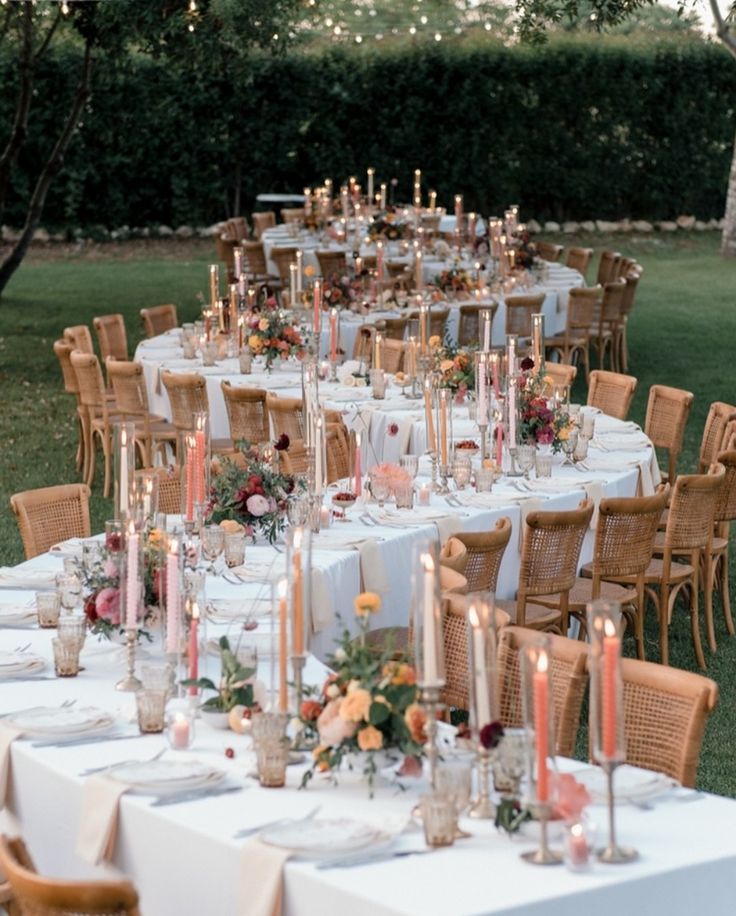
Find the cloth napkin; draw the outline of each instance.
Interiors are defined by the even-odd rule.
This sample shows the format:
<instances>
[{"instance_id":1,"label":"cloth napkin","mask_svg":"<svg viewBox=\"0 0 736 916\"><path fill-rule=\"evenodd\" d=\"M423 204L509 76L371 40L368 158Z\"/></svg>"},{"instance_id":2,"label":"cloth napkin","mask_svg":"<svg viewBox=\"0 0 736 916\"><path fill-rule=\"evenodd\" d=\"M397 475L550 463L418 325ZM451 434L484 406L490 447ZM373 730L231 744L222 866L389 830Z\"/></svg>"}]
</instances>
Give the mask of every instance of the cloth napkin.
<instances>
[{"instance_id":1,"label":"cloth napkin","mask_svg":"<svg viewBox=\"0 0 736 916\"><path fill-rule=\"evenodd\" d=\"M524 501L520 505L520 522L518 536L518 546L520 551L523 546L524 534L527 516L532 512L538 511L543 508L543 499L532 498Z\"/></svg>"},{"instance_id":2,"label":"cloth napkin","mask_svg":"<svg viewBox=\"0 0 736 916\"><path fill-rule=\"evenodd\" d=\"M610 450L635 451L650 445L649 441L646 437L632 433L627 435L610 435L596 436L593 446L605 451Z\"/></svg>"},{"instance_id":3,"label":"cloth napkin","mask_svg":"<svg viewBox=\"0 0 736 916\"><path fill-rule=\"evenodd\" d=\"M10 785L11 755L11 746L13 741L17 738L22 735L22 731L8 723L0 721L0 809L5 807Z\"/></svg>"},{"instance_id":4,"label":"cloth napkin","mask_svg":"<svg viewBox=\"0 0 736 916\"><path fill-rule=\"evenodd\" d=\"M330 585L327 577L321 568L312 567L312 593L311 612L312 618L311 622L312 632L317 633L329 627L335 619L334 606Z\"/></svg>"},{"instance_id":5,"label":"cloth napkin","mask_svg":"<svg viewBox=\"0 0 736 916\"><path fill-rule=\"evenodd\" d=\"M402 417L398 418L392 417L387 420L386 429L386 437L384 442L382 460L386 462L398 464L400 457L408 452L409 446L414 424L411 419ZM395 432L392 436L392 428L397 428Z\"/></svg>"},{"instance_id":6,"label":"cloth napkin","mask_svg":"<svg viewBox=\"0 0 736 916\"><path fill-rule=\"evenodd\" d=\"M38 589L53 588L55 584L55 578L60 570L28 569L24 570L11 567L0 567L0 587L22 589Z\"/></svg>"},{"instance_id":7,"label":"cloth napkin","mask_svg":"<svg viewBox=\"0 0 736 916\"><path fill-rule=\"evenodd\" d=\"M640 495L645 496L649 496L654 494L655 490L649 458L638 462L639 474L639 487Z\"/></svg>"},{"instance_id":8,"label":"cloth napkin","mask_svg":"<svg viewBox=\"0 0 736 916\"><path fill-rule=\"evenodd\" d=\"M342 537L332 537L328 534L319 538L313 545L314 550L358 550L363 590L374 591L384 594L389 591L390 585L387 578L379 544L373 537L363 537L359 535Z\"/></svg>"},{"instance_id":9,"label":"cloth napkin","mask_svg":"<svg viewBox=\"0 0 736 916\"><path fill-rule=\"evenodd\" d=\"M87 862L96 865L104 861L112 861L117 837L120 797L130 788L126 784L97 773L86 779L83 789L79 832L77 836L76 853Z\"/></svg>"},{"instance_id":10,"label":"cloth napkin","mask_svg":"<svg viewBox=\"0 0 736 916\"><path fill-rule=\"evenodd\" d=\"M292 851L265 844L257 838L253 838L243 845L241 853L240 888L240 916L281 916L283 895L283 869Z\"/></svg>"},{"instance_id":11,"label":"cloth napkin","mask_svg":"<svg viewBox=\"0 0 736 916\"><path fill-rule=\"evenodd\" d=\"M599 512L599 507L600 501L603 496L603 484L598 481L584 482L584 488L586 492L586 497L593 502L594 506L593 514L591 518L590 525L591 530L595 530L598 524Z\"/></svg>"},{"instance_id":12,"label":"cloth napkin","mask_svg":"<svg viewBox=\"0 0 736 916\"><path fill-rule=\"evenodd\" d=\"M449 538L463 530L463 523L457 515L447 515L449 516L433 520L438 530L440 545L446 543Z\"/></svg>"}]
</instances>

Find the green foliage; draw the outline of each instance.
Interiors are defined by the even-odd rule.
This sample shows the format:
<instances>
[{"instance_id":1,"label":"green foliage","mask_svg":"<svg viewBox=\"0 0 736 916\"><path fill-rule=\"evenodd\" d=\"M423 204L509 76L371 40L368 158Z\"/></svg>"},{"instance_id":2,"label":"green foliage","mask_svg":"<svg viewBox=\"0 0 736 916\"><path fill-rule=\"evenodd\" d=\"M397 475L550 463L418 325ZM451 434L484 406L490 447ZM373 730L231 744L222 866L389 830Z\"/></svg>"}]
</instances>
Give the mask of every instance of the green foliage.
<instances>
[{"instance_id":1,"label":"green foliage","mask_svg":"<svg viewBox=\"0 0 736 916\"><path fill-rule=\"evenodd\" d=\"M373 164L379 180L397 179L396 199L410 198L413 168L422 167L424 186L437 189L440 203L450 206L454 192L463 192L467 209L496 214L512 199L535 218L667 218L689 211L703 218L722 215L736 116L731 100L736 91L736 73L722 47L697 41L662 42L650 46L591 38L556 40L538 48L507 48L489 41L425 43L402 49L332 47L318 53L233 58L225 70L194 65L189 70L145 56L110 61L96 71L97 90L84 116L83 126L49 195L45 220L50 227L76 225L207 224L228 215L237 192L249 213L259 192L297 190L330 176L337 182ZM65 45L39 62L38 91L27 145L15 175L5 223L19 225L33 177L57 128L60 99L67 97L78 70L78 51ZM0 136L12 119L13 92L0 93ZM0 54L0 83L11 88L17 79L12 60Z\"/></svg>"},{"instance_id":2,"label":"green foliage","mask_svg":"<svg viewBox=\"0 0 736 916\"><path fill-rule=\"evenodd\" d=\"M209 698L202 704L204 708L216 710L222 712L228 712L236 706L240 705L250 708L254 706L254 701L252 680L256 673L255 668L248 668L240 664L236 655L232 650L227 637L222 635L219 642L222 671L219 686L214 683L211 679L204 677L196 679L189 678L181 681L182 686L188 687L193 686L203 690L215 691L216 695Z\"/></svg>"}]
</instances>

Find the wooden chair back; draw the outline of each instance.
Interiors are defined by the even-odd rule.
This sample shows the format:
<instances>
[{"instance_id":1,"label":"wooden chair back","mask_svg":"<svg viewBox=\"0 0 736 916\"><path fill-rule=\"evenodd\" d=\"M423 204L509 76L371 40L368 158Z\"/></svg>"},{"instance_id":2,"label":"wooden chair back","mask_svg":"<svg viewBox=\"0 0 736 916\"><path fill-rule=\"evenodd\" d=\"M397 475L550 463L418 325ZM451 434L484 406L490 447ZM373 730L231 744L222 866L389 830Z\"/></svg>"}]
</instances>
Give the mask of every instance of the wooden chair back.
<instances>
[{"instance_id":1,"label":"wooden chair back","mask_svg":"<svg viewBox=\"0 0 736 916\"><path fill-rule=\"evenodd\" d=\"M694 787L702 742L708 718L718 702L718 686L714 681L699 674L636 659L624 658L622 664L626 745L626 760L630 764L663 773L679 781L683 786Z\"/></svg>"},{"instance_id":2,"label":"wooden chair back","mask_svg":"<svg viewBox=\"0 0 736 916\"><path fill-rule=\"evenodd\" d=\"M270 256L276 266L278 275L281 282L285 288L289 288L290 278L289 268L291 264L296 262L296 253L298 249L295 247L273 247Z\"/></svg>"},{"instance_id":3,"label":"wooden chair back","mask_svg":"<svg viewBox=\"0 0 736 916\"><path fill-rule=\"evenodd\" d=\"M347 262L345 252L340 250L317 250L316 255L319 265L322 277L327 278L344 273L347 269Z\"/></svg>"},{"instance_id":4,"label":"wooden chair back","mask_svg":"<svg viewBox=\"0 0 736 916\"><path fill-rule=\"evenodd\" d=\"M627 318L633 309L639 282L643 273L643 268L637 264L623 276L625 283L621 306L622 314Z\"/></svg>"},{"instance_id":5,"label":"wooden chair back","mask_svg":"<svg viewBox=\"0 0 736 916\"><path fill-rule=\"evenodd\" d=\"M632 402L637 383L637 379L635 377L605 370L594 370L590 375L587 403L588 406L596 407L604 413L622 420L626 419Z\"/></svg>"},{"instance_id":6,"label":"wooden chair back","mask_svg":"<svg viewBox=\"0 0 736 916\"><path fill-rule=\"evenodd\" d=\"M135 362L110 360L107 365L107 369L113 392L117 409L124 417L134 419L146 419L149 415L149 406L142 363Z\"/></svg>"},{"instance_id":7,"label":"wooden chair back","mask_svg":"<svg viewBox=\"0 0 736 916\"><path fill-rule=\"evenodd\" d=\"M557 263L560 259L564 249L564 246L555 244L549 242L540 241L535 243L538 256L544 260L551 263Z\"/></svg>"},{"instance_id":8,"label":"wooden chair back","mask_svg":"<svg viewBox=\"0 0 736 916\"><path fill-rule=\"evenodd\" d=\"M89 507L90 488L83 484L68 484L23 491L10 496L10 504L16 518L24 549L26 559L30 559L49 550L53 545L73 537L88 538L91 533Z\"/></svg>"},{"instance_id":9,"label":"wooden chair back","mask_svg":"<svg viewBox=\"0 0 736 916\"><path fill-rule=\"evenodd\" d=\"M664 537L664 551L665 563L669 565L673 553L708 549L712 538L716 507L720 491L725 481L725 466L716 463L710 468L710 473L693 475L681 475L676 479L672 491Z\"/></svg>"},{"instance_id":10,"label":"wooden chair back","mask_svg":"<svg viewBox=\"0 0 736 916\"><path fill-rule=\"evenodd\" d=\"M728 523L736 518L736 450L728 450L720 453L717 458L718 463L724 466L724 481L716 500L715 519L716 523Z\"/></svg>"},{"instance_id":11,"label":"wooden chair back","mask_svg":"<svg viewBox=\"0 0 736 916\"><path fill-rule=\"evenodd\" d=\"M472 592L488 591L495 592L500 567L504 553L510 539L512 527L509 517L503 517L497 521L494 529L482 532L460 532L452 537L465 547L467 556L464 574L468 582L468 589Z\"/></svg>"},{"instance_id":12,"label":"wooden chair back","mask_svg":"<svg viewBox=\"0 0 736 916\"><path fill-rule=\"evenodd\" d=\"M491 312L491 321L492 323L499 305L496 301L491 303L465 304L460 306L459 311L458 344L462 346L483 344L480 338L480 312L486 310Z\"/></svg>"},{"instance_id":13,"label":"wooden chair back","mask_svg":"<svg viewBox=\"0 0 736 916\"><path fill-rule=\"evenodd\" d=\"M63 338L55 341L53 345L54 352L58 360L62 373L65 392L75 395L78 400L79 388L75 372L71 362L71 354L74 349L72 342Z\"/></svg>"},{"instance_id":14,"label":"wooden chair back","mask_svg":"<svg viewBox=\"0 0 736 916\"><path fill-rule=\"evenodd\" d=\"M177 307L173 304L165 304L142 309L141 308L140 313L147 339L162 334L168 330L174 329L178 327Z\"/></svg>"},{"instance_id":15,"label":"wooden chair back","mask_svg":"<svg viewBox=\"0 0 736 916\"><path fill-rule=\"evenodd\" d=\"M621 257L620 253L609 250L605 250L601 253L596 278L596 284L601 286L613 279L617 276L617 268Z\"/></svg>"},{"instance_id":16,"label":"wooden chair back","mask_svg":"<svg viewBox=\"0 0 736 916\"><path fill-rule=\"evenodd\" d=\"M593 594L599 594L598 587L601 580L640 576L646 571L652 556L659 522L667 501L668 491L664 488L654 496L601 499L599 506L599 516L596 531L592 569L594 583Z\"/></svg>"},{"instance_id":17,"label":"wooden chair back","mask_svg":"<svg viewBox=\"0 0 736 916\"><path fill-rule=\"evenodd\" d=\"M292 442L305 439L305 426L302 400L298 398L290 398L280 397L268 391L266 398L266 403L275 439L278 439L282 434L286 434Z\"/></svg>"},{"instance_id":18,"label":"wooden chair back","mask_svg":"<svg viewBox=\"0 0 736 916\"><path fill-rule=\"evenodd\" d=\"M265 230L276 226L276 215L274 211L262 211L260 212L255 212L251 214L251 222L253 226L254 235L256 240L260 240L262 235Z\"/></svg>"},{"instance_id":19,"label":"wooden chair back","mask_svg":"<svg viewBox=\"0 0 736 916\"><path fill-rule=\"evenodd\" d=\"M197 373L175 373L164 369L161 373L161 380L167 392L171 409L172 423L179 433L193 430L193 413L198 412L205 412L209 415L209 404L205 378Z\"/></svg>"},{"instance_id":20,"label":"wooden chair back","mask_svg":"<svg viewBox=\"0 0 736 916\"><path fill-rule=\"evenodd\" d=\"M63 334L64 339L69 340L72 344L73 349L86 353L93 353L94 349L91 332L86 325L77 325L65 328Z\"/></svg>"},{"instance_id":21,"label":"wooden chair back","mask_svg":"<svg viewBox=\"0 0 736 916\"><path fill-rule=\"evenodd\" d=\"M577 375L577 367L563 363L545 362L544 367L544 376L552 381L547 387L553 389L549 394L553 394L555 388L571 387Z\"/></svg>"},{"instance_id":22,"label":"wooden chair back","mask_svg":"<svg viewBox=\"0 0 736 916\"><path fill-rule=\"evenodd\" d=\"M326 444L327 470L327 479L329 483L348 478L350 471L350 443L348 429L341 423L327 423L325 436Z\"/></svg>"},{"instance_id":23,"label":"wooden chair back","mask_svg":"<svg viewBox=\"0 0 736 916\"><path fill-rule=\"evenodd\" d=\"M390 374L394 374L402 369L406 347L405 341L397 340L384 337L381 347L381 354L382 366L385 371Z\"/></svg>"},{"instance_id":24,"label":"wooden chair back","mask_svg":"<svg viewBox=\"0 0 736 916\"><path fill-rule=\"evenodd\" d=\"M73 350L70 356L70 360L76 375L79 392L80 403L86 408L91 418L100 417L106 420L108 416L108 406L104 381L99 361L96 355Z\"/></svg>"},{"instance_id":25,"label":"wooden chair back","mask_svg":"<svg viewBox=\"0 0 736 916\"><path fill-rule=\"evenodd\" d=\"M385 340L403 341L405 337L409 319L404 316L399 318L387 318L382 320L383 327L382 331Z\"/></svg>"},{"instance_id":26,"label":"wooden chair back","mask_svg":"<svg viewBox=\"0 0 736 916\"><path fill-rule=\"evenodd\" d=\"M532 315L541 311L545 298L545 294L541 293L536 295L512 296L507 297L505 301L506 307L506 334L515 334L522 338L530 338L532 331Z\"/></svg>"},{"instance_id":27,"label":"wooden chair back","mask_svg":"<svg viewBox=\"0 0 736 916\"><path fill-rule=\"evenodd\" d=\"M583 699L586 691L588 676L587 670L589 647L586 643L551 634L542 635L537 631L515 626L509 626L502 629L499 635L498 658L498 695L499 717L504 726L518 728L523 726L521 655L526 646L541 644L544 639L548 648L550 663L550 672L555 723L555 750L558 755L570 757L574 753Z\"/></svg>"},{"instance_id":28,"label":"wooden chair back","mask_svg":"<svg viewBox=\"0 0 736 916\"><path fill-rule=\"evenodd\" d=\"M255 445L270 441L270 428L269 415L266 399L267 392L263 389L234 386L227 380L222 380L221 387L229 420L230 432L230 438L236 443L242 441Z\"/></svg>"},{"instance_id":29,"label":"wooden chair back","mask_svg":"<svg viewBox=\"0 0 736 916\"><path fill-rule=\"evenodd\" d=\"M566 318L566 329L570 337L588 336L593 332L596 315L599 310L603 292L602 287L597 286L593 287L575 287L569 290L568 299L568 306Z\"/></svg>"},{"instance_id":30,"label":"wooden chair back","mask_svg":"<svg viewBox=\"0 0 736 916\"><path fill-rule=\"evenodd\" d=\"M101 360L104 364L110 356L114 359L128 360L128 349L126 328L122 314L110 314L94 317L93 323L97 336Z\"/></svg>"},{"instance_id":31,"label":"wooden chair back","mask_svg":"<svg viewBox=\"0 0 736 916\"><path fill-rule=\"evenodd\" d=\"M239 245L245 240L249 238L249 228L245 217L234 217L227 220L225 233L228 238L234 241Z\"/></svg>"},{"instance_id":32,"label":"wooden chair back","mask_svg":"<svg viewBox=\"0 0 736 916\"><path fill-rule=\"evenodd\" d=\"M138 893L132 883L125 879L102 881L77 881L43 877L36 872L23 840L2 835L0 839L0 869L5 875L12 890L17 913L27 916L140 916Z\"/></svg>"},{"instance_id":33,"label":"wooden chair back","mask_svg":"<svg viewBox=\"0 0 736 916\"><path fill-rule=\"evenodd\" d=\"M718 401L711 404L706 419L702 436L699 457L699 472L704 474L715 459L717 454L723 449L727 427L730 421L736 421L736 406Z\"/></svg>"},{"instance_id":34,"label":"wooden chair back","mask_svg":"<svg viewBox=\"0 0 736 916\"><path fill-rule=\"evenodd\" d=\"M258 240L253 241L244 241L242 245L247 273L253 277L265 277L268 273L267 263L263 243Z\"/></svg>"},{"instance_id":35,"label":"wooden chair back","mask_svg":"<svg viewBox=\"0 0 736 916\"><path fill-rule=\"evenodd\" d=\"M181 468L171 466L142 469L136 472L136 479L147 473L154 473L158 481L158 511L166 514L177 515L182 514L181 473Z\"/></svg>"},{"instance_id":36,"label":"wooden chair back","mask_svg":"<svg viewBox=\"0 0 736 916\"><path fill-rule=\"evenodd\" d=\"M675 479L678 459L681 452L686 424L694 398L692 392L668 386L655 384L650 387L644 430L655 446L666 450L668 454L668 464L667 479L671 481Z\"/></svg>"},{"instance_id":37,"label":"wooden chair back","mask_svg":"<svg viewBox=\"0 0 736 916\"><path fill-rule=\"evenodd\" d=\"M306 444L302 438L290 438L289 448L280 453L280 462L283 472L288 475L306 474L308 470L308 466L309 462Z\"/></svg>"},{"instance_id":38,"label":"wooden chair back","mask_svg":"<svg viewBox=\"0 0 736 916\"><path fill-rule=\"evenodd\" d=\"M293 207L291 208L282 208L280 211L281 218L283 223L301 223L305 218L305 211L304 207Z\"/></svg>"},{"instance_id":39,"label":"wooden chair back","mask_svg":"<svg viewBox=\"0 0 736 916\"><path fill-rule=\"evenodd\" d=\"M565 261L565 266L578 271L585 279L594 252L592 248L572 247L568 249Z\"/></svg>"}]
</instances>

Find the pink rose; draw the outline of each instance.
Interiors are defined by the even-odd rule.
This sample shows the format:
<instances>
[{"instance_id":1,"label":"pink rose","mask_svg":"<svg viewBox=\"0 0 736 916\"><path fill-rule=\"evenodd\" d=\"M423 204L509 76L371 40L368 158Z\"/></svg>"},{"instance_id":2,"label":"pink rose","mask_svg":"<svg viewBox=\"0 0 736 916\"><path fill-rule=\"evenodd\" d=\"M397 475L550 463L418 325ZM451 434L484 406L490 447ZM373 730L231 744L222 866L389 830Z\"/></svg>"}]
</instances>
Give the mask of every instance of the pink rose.
<instances>
[{"instance_id":1,"label":"pink rose","mask_svg":"<svg viewBox=\"0 0 736 916\"><path fill-rule=\"evenodd\" d=\"M114 625L119 625L121 620L120 607L120 594L119 589L111 588L104 588L98 593L95 603L95 609L98 616Z\"/></svg>"},{"instance_id":2,"label":"pink rose","mask_svg":"<svg viewBox=\"0 0 736 916\"><path fill-rule=\"evenodd\" d=\"M103 575L107 578L117 580L119 577L119 568L117 564L112 560L108 559L105 563L103 569Z\"/></svg>"},{"instance_id":3,"label":"pink rose","mask_svg":"<svg viewBox=\"0 0 736 916\"><path fill-rule=\"evenodd\" d=\"M343 740L353 737L357 728L357 723L344 720L340 715L340 708L343 701L341 697L329 702L317 719L317 725L321 744L330 747L338 746Z\"/></svg>"},{"instance_id":4,"label":"pink rose","mask_svg":"<svg viewBox=\"0 0 736 916\"><path fill-rule=\"evenodd\" d=\"M263 496L258 494L254 494L247 499L246 504L247 511L254 517L260 517L269 512L269 500Z\"/></svg>"}]
</instances>

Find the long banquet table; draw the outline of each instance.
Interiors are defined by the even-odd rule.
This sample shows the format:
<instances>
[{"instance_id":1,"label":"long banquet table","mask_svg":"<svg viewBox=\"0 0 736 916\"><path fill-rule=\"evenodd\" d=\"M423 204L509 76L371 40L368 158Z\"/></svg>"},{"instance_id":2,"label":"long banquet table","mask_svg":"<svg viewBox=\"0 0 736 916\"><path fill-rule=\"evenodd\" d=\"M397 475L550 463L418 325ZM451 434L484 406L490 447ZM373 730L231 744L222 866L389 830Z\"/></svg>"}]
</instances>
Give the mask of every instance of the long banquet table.
<instances>
[{"instance_id":1,"label":"long banquet table","mask_svg":"<svg viewBox=\"0 0 736 916\"><path fill-rule=\"evenodd\" d=\"M303 766L290 767L285 790L261 789L248 775L254 767L248 739L198 723L195 744L187 755L223 767L230 782L243 788L235 794L163 807L152 807L150 797L126 794L121 798L117 843L112 865L94 869L75 854L84 780L79 771L130 759L147 760L165 746L163 736L138 736L132 723L133 695L117 693L112 685L123 672L123 651L118 645L98 644L89 637L81 659L85 669L76 679L40 679L0 682L0 709L3 713L40 704L57 705L69 698L116 713L119 729L130 733L130 739L65 747L34 747L31 740L16 740L12 746L11 790L7 809L0 816L1 830L22 833L41 871L73 879L129 874L139 889L143 916L251 916L250 894L263 875L252 853L252 840L234 840L235 831L284 817L301 817L320 804L319 817L349 817L402 832L395 837L393 848L423 850L422 834L409 824L409 811L426 784L407 780L404 791L381 777L373 801L358 776L342 773L337 787L317 776L308 789L298 792ZM736 839L733 829L736 803L720 797L665 795L648 810L624 804L617 811L620 841L637 846L641 858L629 866L612 867L595 864L589 873L573 874L562 868L533 868L519 859L519 852L535 845L534 833L510 840L486 822L463 820L462 825L474 835L445 850L358 867L320 870L314 862L290 860L284 868L284 916L350 912L356 916L492 916L567 916L575 912L594 912L600 916L619 916L624 912L689 916L694 912L717 914L731 912ZM50 630L0 628L0 650L10 650L25 642L51 662ZM28 572L61 568L61 557L44 555L19 568ZM0 602L26 602L32 592L0 590ZM591 808L600 840L604 838L605 808ZM308 682L321 680L325 669L312 659L307 672ZM560 768L575 769L584 765L560 760ZM224 748L233 746L236 758L227 760Z\"/></svg>"}]
</instances>

